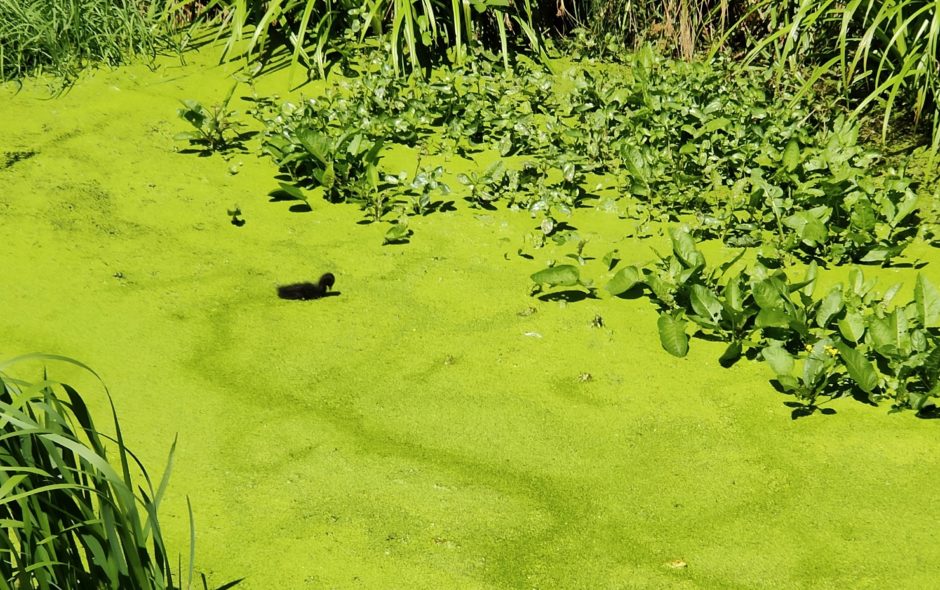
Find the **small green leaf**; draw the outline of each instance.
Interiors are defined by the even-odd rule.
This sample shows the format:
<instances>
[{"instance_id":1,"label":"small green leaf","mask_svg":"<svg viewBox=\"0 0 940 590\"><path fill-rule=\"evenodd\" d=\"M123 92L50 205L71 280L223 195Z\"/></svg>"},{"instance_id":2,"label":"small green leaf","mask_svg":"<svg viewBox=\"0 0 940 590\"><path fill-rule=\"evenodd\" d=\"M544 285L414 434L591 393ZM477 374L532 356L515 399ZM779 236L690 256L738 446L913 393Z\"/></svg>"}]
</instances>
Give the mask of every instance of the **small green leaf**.
<instances>
[{"instance_id":1,"label":"small green leaf","mask_svg":"<svg viewBox=\"0 0 940 590\"><path fill-rule=\"evenodd\" d=\"M800 146L796 139L790 139L783 153L782 160L785 169L789 172L794 171L801 161L800 154Z\"/></svg>"},{"instance_id":2,"label":"small green leaf","mask_svg":"<svg viewBox=\"0 0 940 590\"><path fill-rule=\"evenodd\" d=\"M308 128L300 128L296 133L297 139L309 154L314 156L321 165L326 165L329 160L330 145L327 137Z\"/></svg>"},{"instance_id":3,"label":"small green leaf","mask_svg":"<svg viewBox=\"0 0 940 590\"><path fill-rule=\"evenodd\" d=\"M704 257L697 249L694 240L689 232L684 228L671 228L670 234L673 250L675 254L683 263L687 268L693 268L706 265Z\"/></svg>"},{"instance_id":4,"label":"small green leaf","mask_svg":"<svg viewBox=\"0 0 940 590\"><path fill-rule=\"evenodd\" d=\"M391 225L384 237L384 242L387 243L400 242L406 239L410 233L407 222L398 222Z\"/></svg>"},{"instance_id":5,"label":"small green leaf","mask_svg":"<svg viewBox=\"0 0 940 590\"><path fill-rule=\"evenodd\" d=\"M735 363L741 357L742 351L742 345L740 341L732 341L727 347L719 359L719 364L724 367L728 367Z\"/></svg>"},{"instance_id":6,"label":"small green leaf","mask_svg":"<svg viewBox=\"0 0 940 590\"><path fill-rule=\"evenodd\" d=\"M688 336L685 331L686 322L675 317L669 314L661 314L658 320L659 333L662 346L666 351L675 356L681 358L687 355L689 347L689 343Z\"/></svg>"},{"instance_id":7,"label":"small green leaf","mask_svg":"<svg viewBox=\"0 0 940 590\"><path fill-rule=\"evenodd\" d=\"M335 185L336 175L333 162L329 161L326 165L319 179L321 185L328 191Z\"/></svg>"},{"instance_id":8,"label":"small green leaf","mask_svg":"<svg viewBox=\"0 0 940 590\"><path fill-rule=\"evenodd\" d=\"M701 131L701 135L702 134L712 133L718 130L726 129L731 125L731 121L724 117L719 117L710 121L704 125Z\"/></svg>"},{"instance_id":9,"label":"small green leaf","mask_svg":"<svg viewBox=\"0 0 940 590\"><path fill-rule=\"evenodd\" d=\"M605 254L602 260L605 266L608 270L612 270L616 266L619 261L619 249L615 249Z\"/></svg>"},{"instance_id":10,"label":"small green leaf","mask_svg":"<svg viewBox=\"0 0 940 590\"><path fill-rule=\"evenodd\" d=\"M797 393L803 389L799 380L799 379L791 375L778 374L777 379L784 391L790 393Z\"/></svg>"},{"instance_id":11,"label":"small green leaf","mask_svg":"<svg viewBox=\"0 0 940 590\"><path fill-rule=\"evenodd\" d=\"M826 243L828 239L828 230L822 220L809 211L799 211L799 212L787 217L783 219L783 223L788 227L795 230L802 242L812 247Z\"/></svg>"},{"instance_id":12,"label":"small green leaf","mask_svg":"<svg viewBox=\"0 0 940 590\"><path fill-rule=\"evenodd\" d=\"M825 298L821 301L816 314L816 324L823 329L827 326L832 317L840 313L843 308L843 303L841 285L837 285L831 289Z\"/></svg>"},{"instance_id":13,"label":"small green leaf","mask_svg":"<svg viewBox=\"0 0 940 590\"><path fill-rule=\"evenodd\" d=\"M299 200L306 202L307 198L301 189L295 185L283 182L279 182L279 185L283 191L292 197Z\"/></svg>"},{"instance_id":14,"label":"small green leaf","mask_svg":"<svg viewBox=\"0 0 940 590\"><path fill-rule=\"evenodd\" d=\"M865 323L863 317L858 312L848 312L845 317L837 322L840 333L845 340L855 343L859 342L863 336L865 331Z\"/></svg>"},{"instance_id":15,"label":"small green leaf","mask_svg":"<svg viewBox=\"0 0 940 590\"><path fill-rule=\"evenodd\" d=\"M641 275L638 268L634 266L629 266L620 269L606 286L606 290L613 295L619 295L633 288L637 283L641 282Z\"/></svg>"},{"instance_id":16,"label":"small green leaf","mask_svg":"<svg viewBox=\"0 0 940 590\"><path fill-rule=\"evenodd\" d=\"M917 312L924 328L933 328L940 327L940 291L931 283L926 278L923 274L918 273L914 290L914 296Z\"/></svg>"}]
</instances>

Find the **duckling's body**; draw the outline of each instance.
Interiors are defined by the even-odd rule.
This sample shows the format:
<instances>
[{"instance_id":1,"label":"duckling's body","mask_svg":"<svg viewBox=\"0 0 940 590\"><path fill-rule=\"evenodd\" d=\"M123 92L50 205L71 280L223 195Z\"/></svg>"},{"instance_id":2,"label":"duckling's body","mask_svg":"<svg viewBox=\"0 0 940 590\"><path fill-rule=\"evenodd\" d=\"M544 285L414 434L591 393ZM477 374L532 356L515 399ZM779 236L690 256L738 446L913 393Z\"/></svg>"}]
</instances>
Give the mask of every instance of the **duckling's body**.
<instances>
[{"instance_id":1,"label":"duckling's body","mask_svg":"<svg viewBox=\"0 0 940 590\"><path fill-rule=\"evenodd\" d=\"M322 275L317 283L306 282L277 286L278 296L283 299L294 300L304 300L317 299L325 296L336 281L333 273L326 273Z\"/></svg>"}]
</instances>

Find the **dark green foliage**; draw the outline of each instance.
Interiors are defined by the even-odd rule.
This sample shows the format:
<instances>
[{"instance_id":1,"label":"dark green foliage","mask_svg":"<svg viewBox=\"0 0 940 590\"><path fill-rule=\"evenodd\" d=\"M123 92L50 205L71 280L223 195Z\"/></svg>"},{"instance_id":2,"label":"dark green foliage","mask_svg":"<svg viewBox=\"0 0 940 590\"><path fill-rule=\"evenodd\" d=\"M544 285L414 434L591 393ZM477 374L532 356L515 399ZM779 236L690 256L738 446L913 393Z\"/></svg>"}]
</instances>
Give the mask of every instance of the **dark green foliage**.
<instances>
[{"instance_id":1,"label":"dark green foliage","mask_svg":"<svg viewBox=\"0 0 940 590\"><path fill-rule=\"evenodd\" d=\"M180 140L185 140L194 145L200 146L205 153L222 152L241 145L240 136L236 130L243 125L234 119L235 113L227 108L238 84L234 84L222 102L207 108L195 100L183 100L183 108L178 109L178 116L190 124L195 130L176 134L175 139Z\"/></svg>"},{"instance_id":2,"label":"dark green foliage","mask_svg":"<svg viewBox=\"0 0 940 590\"><path fill-rule=\"evenodd\" d=\"M470 159L479 151L492 150L515 161L499 159L486 167L458 175L471 205L490 208L499 204L526 209L540 218L546 236L590 196L587 175L613 176L618 196L640 222L694 215L700 234L737 246L764 244L764 257L888 263L901 254L919 230L913 181L901 171L884 166L879 155L858 144L858 126L824 105L812 107L814 97L783 85L771 86L767 75L755 70L743 75L726 62L688 64L665 59L647 47L629 59L630 70L575 68L567 72L563 91L541 70L522 63L512 71L499 70L491 62L480 61L424 79L402 80L382 61L366 63L360 76L330 88L324 96L280 107L262 100L254 114L266 125L264 149L299 186L321 186L331 201L358 201L375 221L398 207L424 212L420 195L405 187L405 174L380 170L381 147L389 141L418 149L421 155L458 153Z\"/></svg>"},{"instance_id":3,"label":"dark green foliage","mask_svg":"<svg viewBox=\"0 0 940 590\"><path fill-rule=\"evenodd\" d=\"M292 64L299 64L323 77L330 63L347 61L365 46L382 50L387 63L398 72L403 69L418 71L443 62L461 66L477 48L483 47L499 52L506 65L513 50L524 46L535 52L540 51L542 43L532 24L532 8L529 1L481 0L469 2L390 0L370 0L363 2L348 0L274 0L263 2L248 0L212 0L200 11L204 15L226 15L214 23L228 39L223 57L234 49L249 27L253 29L246 52L248 59L259 58L270 44L284 44L292 51Z\"/></svg>"},{"instance_id":4,"label":"dark green foliage","mask_svg":"<svg viewBox=\"0 0 940 590\"><path fill-rule=\"evenodd\" d=\"M793 71L805 72L803 90L807 91L820 80L832 83L854 109L853 115L865 114L870 106L881 112L883 137L887 137L889 126L895 119L894 114L900 111L919 126L922 122L932 135L933 154L940 150L940 112L938 68L940 64L940 5L922 0L900 0L889 2L878 0L856 0L849 2L830 0L801 0L797 2L776 2L764 0L757 3L739 26L746 27L757 20L772 25L757 43L743 47L747 52L745 63L757 60L769 64L778 76L791 76Z\"/></svg>"},{"instance_id":5,"label":"dark green foliage","mask_svg":"<svg viewBox=\"0 0 940 590\"><path fill-rule=\"evenodd\" d=\"M135 55L153 56L159 49L170 45L170 32L173 27L173 2L158 0L0 0L0 80L18 79L41 71L48 71L67 80L75 77L81 68L96 63L118 64Z\"/></svg>"}]
</instances>

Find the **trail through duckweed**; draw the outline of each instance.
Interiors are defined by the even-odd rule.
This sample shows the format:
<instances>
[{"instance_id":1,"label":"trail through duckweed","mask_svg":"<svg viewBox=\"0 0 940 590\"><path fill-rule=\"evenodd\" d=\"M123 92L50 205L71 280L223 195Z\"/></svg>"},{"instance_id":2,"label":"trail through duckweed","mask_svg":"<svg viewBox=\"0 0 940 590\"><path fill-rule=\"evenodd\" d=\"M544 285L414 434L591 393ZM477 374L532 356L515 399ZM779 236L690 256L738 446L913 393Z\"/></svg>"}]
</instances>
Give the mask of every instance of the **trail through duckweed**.
<instances>
[{"instance_id":1,"label":"trail through duckweed","mask_svg":"<svg viewBox=\"0 0 940 590\"><path fill-rule=\"evenodd\" d=\"M86 74L66 95L50 100L39 84L0 88L4 165L0 169L0 255L7 278L0 298L3 358L41 349L76 357L96 368L112 390L128 443L148 465L160 466L175 432L180 438L171 486L162 510L168 542L183 553L188 534L184 496L191 496L196 516L198 565L217 583L245 575L244 588L924 588L934 584L928 565L940 558L931 506L937 504L940 475L928 466L938 450L936 423L840 400L830 405L838 414L792 421L763 366L744 362L726 371L717 365L721 343L697 342L685 360L667 356L659 347L655 311L643 300L601 298L567 304L530 298L530 274L540 266L515 254L535 222L526 213L472 210L458 199L457 212L410 219L415 232L408 245L382 246L385 227L356 224L362 212L311 199L312 212L290 212L290 202L268 202L277 185L271 163L247 153L202 157L180 153L173 136L184 128L175 115L182 97L211 103L231 88L228 69L208 65L216 56L208 51L184 67L171 61ZM623 238L623 221L607 211L579 210L576 226L596 244L616 241L625 264L643 263L654 257L647 242ZM311 302L280 301L274 285L314 278L333 271L339 296ZM283 93L285 72L261 80L258 91ZM226 213L237 202L246 224L234 227ZM932 263L925 272L940 264L935 250L916 253ZM605 254L589 240L584 253L599 260ZM56 367L54 377L68 381L74 374ZM880 274L913 280L896 268Z\"/></svg>"}]
</instances>

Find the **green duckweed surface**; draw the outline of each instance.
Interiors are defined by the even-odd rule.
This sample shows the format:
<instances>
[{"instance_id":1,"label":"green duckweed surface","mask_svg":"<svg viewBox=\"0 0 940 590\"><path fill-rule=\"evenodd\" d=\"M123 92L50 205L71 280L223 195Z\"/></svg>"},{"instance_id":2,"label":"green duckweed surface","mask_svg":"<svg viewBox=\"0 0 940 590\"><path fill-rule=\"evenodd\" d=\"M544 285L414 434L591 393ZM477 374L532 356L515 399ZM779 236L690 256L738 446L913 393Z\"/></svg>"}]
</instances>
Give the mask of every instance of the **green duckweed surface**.
<instances>
[{"instance_id":1,"label":"green duckweed surface","mask_svg":"<svg viewBox=\"0 0 940 590\"><path fill-rule=\"evenodd\" d=\"M515 254L536 223L525 213L472 209L456 194L456 212L410 219L415 233L409 245L381 246L386 224L362 225L359 209L312 199L313 212L299 213L266 195L277 186L273 164L250 153L204 157L184 153L173 135L185 128L175 114L182 97L216 102L230 86L234 66L213 66L214 49L188 60L91 72L56 99L38 82L0 88L0 258L4 279L0 300L0 358L41 350L79 358L99 371L114 396L126 440L158 477L175 433L179 443L162 518L172 548L187 553L186 495L193 503L197 532L197 566L215 585L244 576L243 589L342 588L927 588L936 585L935 564L940 560L938 423L842 399L830 404L838 414L793 420L761 364L742 362L727 371L717 364L722 345L696 340L687 359L674 359L659 348L654 309L645 299L589 299L568 304L529 297L530 277L554 253L546 249L530 261ZM600 208L579 210L571 221L588 239L589 269L615 244L626 264L652 260L649 243L625 238L624 221ZM311 302L281 301L275 295L275 284L315 278L326 269L336 274L339 296ZM51 375L88 391L101 424L107 424L107 401L83 375L57 365ZM258 92L286 94L284 71L259 79ZM940 255L922 247L930 279L940 283ZM238 203L247 224L233 227L225 211ZM912 284L910 268L876 272Z\"/></svg>"}]
</instances>

